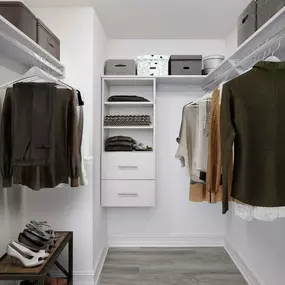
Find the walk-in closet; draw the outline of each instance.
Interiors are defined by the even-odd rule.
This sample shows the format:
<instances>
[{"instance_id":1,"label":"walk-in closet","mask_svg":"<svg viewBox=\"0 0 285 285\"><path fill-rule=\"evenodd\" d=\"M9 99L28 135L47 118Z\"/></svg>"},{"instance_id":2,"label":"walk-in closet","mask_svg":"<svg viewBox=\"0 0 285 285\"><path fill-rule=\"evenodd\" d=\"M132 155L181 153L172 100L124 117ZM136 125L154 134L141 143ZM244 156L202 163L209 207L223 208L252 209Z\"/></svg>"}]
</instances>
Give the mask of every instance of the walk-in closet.
<instances>
[{"instance_id":1,"label":"walk-in closet","mask_svg":"<svg viewBox=\"0 0 285 285\"><path fill-rule=\"evenodd\" d=\"M284 188L285 166L285 111L285 0L71 0L42 0L0 1L0 285L278 285L285 283L285 193Z\"/></svg>"}]
</instances>

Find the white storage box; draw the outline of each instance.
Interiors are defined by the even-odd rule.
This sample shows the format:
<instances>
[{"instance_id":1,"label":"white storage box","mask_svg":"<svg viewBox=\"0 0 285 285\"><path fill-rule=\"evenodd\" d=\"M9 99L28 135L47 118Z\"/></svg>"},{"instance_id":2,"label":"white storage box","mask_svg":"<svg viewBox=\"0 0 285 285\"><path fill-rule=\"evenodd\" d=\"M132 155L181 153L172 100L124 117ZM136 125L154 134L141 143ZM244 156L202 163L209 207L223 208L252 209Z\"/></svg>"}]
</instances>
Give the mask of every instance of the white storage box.
<instances>
[{"instance_id":1,"label":"white storage box","mask_svg":"<svg viewBox=\"0 0 285 285\"><path fill-rule=\"evenodd\" d=\"M137 61L137 72L138 76L167 76L169 73L169 62L170 56L160 55L148 55L144 56L138 56Z\"/></svg>"}]
</instances>

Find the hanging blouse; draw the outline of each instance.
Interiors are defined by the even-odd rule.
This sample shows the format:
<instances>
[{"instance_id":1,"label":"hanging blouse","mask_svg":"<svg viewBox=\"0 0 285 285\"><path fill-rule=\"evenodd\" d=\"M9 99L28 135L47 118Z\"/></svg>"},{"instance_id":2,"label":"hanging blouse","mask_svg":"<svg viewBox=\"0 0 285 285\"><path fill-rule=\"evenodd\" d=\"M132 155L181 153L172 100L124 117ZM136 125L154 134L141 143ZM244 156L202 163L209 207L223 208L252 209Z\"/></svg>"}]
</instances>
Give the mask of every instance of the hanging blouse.
<instances>
[{"instance_id":1,"label":"hanging blouse","mask_svg":"<svg viewBox=\"0 0 285 285\"><path fill-rule=\"evenodd\" d=\"M183 108L182 120L180 132L179 137L179 144L178 149L176 154L176 158L180 160L182 167L187 167L191 181L198 182L200 181L199 177L199 173L196 169L196 160L197 146L196 142L197 138L196 133L197 126L196 124L198 117L198 110L195 106L189 105Z\"/></svg>"},{"instance_id":2,"label":"hanging blouse","mask_svg":"<svg viewBox=\"0 0 285 285\"><path fill-rule=\"evenodd\" d=\"M198 128L197 131L197 156L196 154L197 159L196 168L197 170L206 172L207 168L208 154L208 136L206 131L207 115L207 102L205 101L200 101L199 104Z\"/></svg>"}]
</instances>

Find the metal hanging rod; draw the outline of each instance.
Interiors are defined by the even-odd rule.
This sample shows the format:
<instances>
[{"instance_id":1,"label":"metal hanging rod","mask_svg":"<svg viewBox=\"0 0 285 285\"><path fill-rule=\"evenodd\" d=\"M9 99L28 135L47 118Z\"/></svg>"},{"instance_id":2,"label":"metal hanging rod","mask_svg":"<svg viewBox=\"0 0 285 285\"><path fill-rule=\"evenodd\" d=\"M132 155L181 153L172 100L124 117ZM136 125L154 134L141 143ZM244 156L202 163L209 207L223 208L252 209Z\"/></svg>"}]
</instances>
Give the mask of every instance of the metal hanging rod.
<instances>
[{"instance_id":1,"label":"metal hanging rod","mask_svg":"<svg viewBox=\"0 0 285 285\"><path fill-rule=\"evenodd\" d=\"M279 32L279 33L268 40L259 46L250 53L244 58L238 61L234 64L230 63L230 59L226 60L233 66L232 67L216 77L213 81L202 87L206 90L210 89L209 87L218 81L222 78L227 76L229 80L235 78L229 78L230 74L249 60L261 52L265 49L271 48L273 45L279 41L280 43L278 48L275 52L281 47L281 42L285 37L285 28ZM248 67L248 68L254 65L259 59L258 60Z\"/></svg>"}]
</instances>

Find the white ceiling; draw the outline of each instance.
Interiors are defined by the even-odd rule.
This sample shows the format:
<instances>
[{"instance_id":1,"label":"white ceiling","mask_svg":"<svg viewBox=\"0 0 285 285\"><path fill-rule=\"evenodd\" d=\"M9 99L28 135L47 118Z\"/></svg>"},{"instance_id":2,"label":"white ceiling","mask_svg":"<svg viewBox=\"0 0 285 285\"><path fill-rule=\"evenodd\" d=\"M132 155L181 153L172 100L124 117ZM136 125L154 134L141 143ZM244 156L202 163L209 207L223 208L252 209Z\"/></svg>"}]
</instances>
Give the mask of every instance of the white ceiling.
<instances>
[{"instance_id":1,"label":"white ceiling","mask_svg":"<svg viewBox=\"0 0 285 285\"><path fill-rule=\"evenodd\" d=\"M56 6L90 6L94 6L108 37L119 39L223 39L227 37L236 24L237 18L251 0L25 0L29 6L39 7Z\"/></svg>"}]
</instances>

